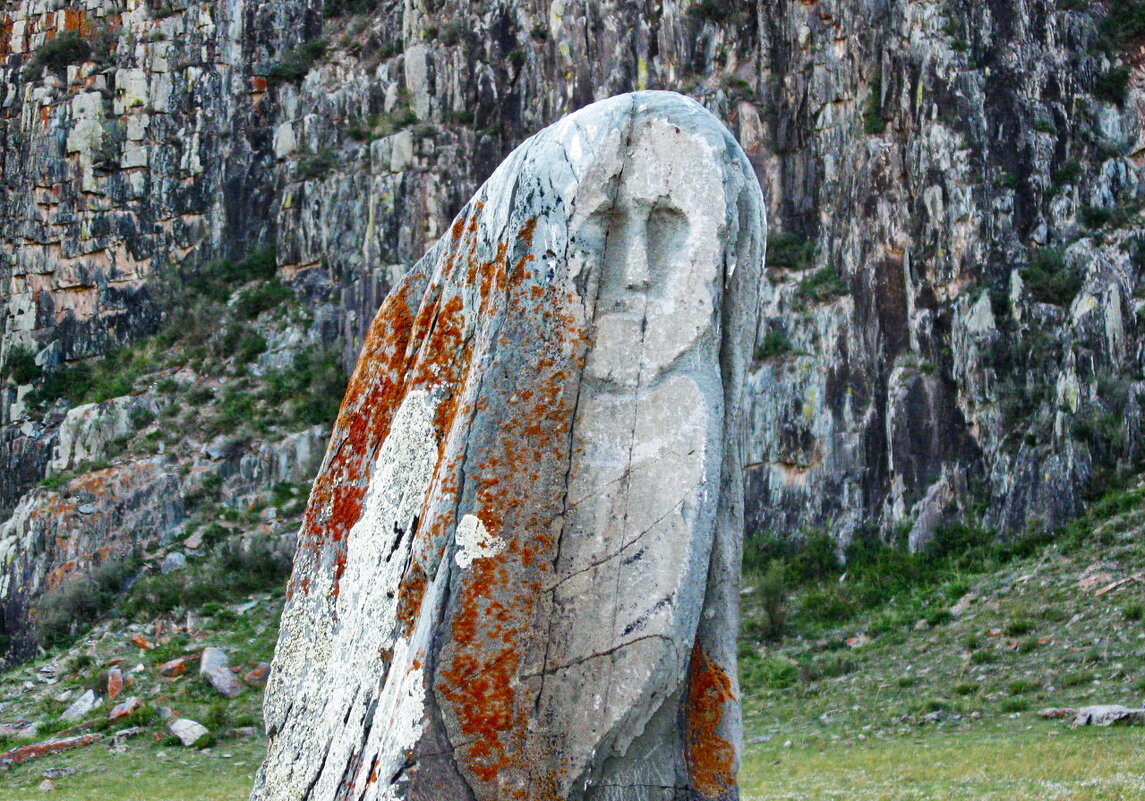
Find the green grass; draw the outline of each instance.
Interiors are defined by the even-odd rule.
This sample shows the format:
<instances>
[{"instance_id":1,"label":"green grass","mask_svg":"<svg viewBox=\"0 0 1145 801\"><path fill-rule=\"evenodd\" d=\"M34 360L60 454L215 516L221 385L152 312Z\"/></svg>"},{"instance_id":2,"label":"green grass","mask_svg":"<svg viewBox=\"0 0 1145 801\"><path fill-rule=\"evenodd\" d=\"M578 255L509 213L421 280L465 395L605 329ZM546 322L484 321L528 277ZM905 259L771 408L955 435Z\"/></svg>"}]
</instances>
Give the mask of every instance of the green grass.
<instances>
[{"instance_id":1,"label":"green grass","mask_svg":"<svg viewBox=\"0 0 1145 801\"><path fill-rule=\"evenodd\" d=\"M1011 726L880 739L834 741L828 736L801 738L785 749L782 741L749 746L741 773L741 797L746 801L812 801L830 799L903 801L918 799L941 801L1126 801L1145 795L1145 778L1139 768L1145 755L1145 738L1134 728L1071 731L1046 724L1030 728Z\"/></svg>"},{"instance_id":2,"label":"green grass","mask_svg":"<svg viewBox=\"0 0 1145 801\"><path fill-rule=\"evenodd\" d=\"M12 768L0 781L4 801L42 801L45 797L57 801L223 801L244 801L248 798L254 775L265 753L265 742L260 739L223 742L208 751L149 743L130 739L127 750L121 753L110 751L103 742L75 751L43 758ZM56 789L48 794L39 790L44 771L53 768L76 769L76 774L52 780Z\"/></svg>"},{"instance_id":3,"label":"green grass","mask_svg":"<svg viewBox=\"0 0 1145 801\"><path fill-rule=\"evenodd\" d=\"M1030 728L1014 720L1002 724L955 732L930 731L882 739L832 738L829 733L795 737L788 748L778 736L765 743L748 745L740 775L743 801L887 800L988 801L1128 801L1145 794L1145 779L1137 768L1145 757L1145 740L1137 728L1071 730L1047 722ZM206 752L133 739L124 753L110 752L104 744L27 763L8 772L2 780L5 801L90 801L95 798L122 801L245 801L266 745L261 739L224 741ZM49 795L38 790L45 770L64 767L76 770L75 774L54 780L55 788Z\"/></svg>"}]
</instances>

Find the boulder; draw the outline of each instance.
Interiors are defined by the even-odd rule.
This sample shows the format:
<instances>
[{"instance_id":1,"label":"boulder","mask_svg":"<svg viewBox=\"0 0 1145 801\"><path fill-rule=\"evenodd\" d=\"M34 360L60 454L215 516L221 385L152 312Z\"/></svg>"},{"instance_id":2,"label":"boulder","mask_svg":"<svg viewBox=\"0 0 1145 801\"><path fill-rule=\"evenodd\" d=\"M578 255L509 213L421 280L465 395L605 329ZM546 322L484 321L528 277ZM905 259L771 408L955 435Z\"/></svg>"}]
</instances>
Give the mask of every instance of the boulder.
<instances>
[{"instance_id":1,"label":"boulder","mask_svg":"<svg viewBox=\"0 0 1145 801\"><path fill-rule=\"evenodd\" d=\"M180 740L183 746L189 747L193 745L202 737L209 733L208 729L199 723L190 719L182 718L178 718L168 723L168 728L171 733Z\"/></svg>"},{"instance_id":2,"label":"boulder","mask_svg":"<svg viewBox=\"0 0 1145 801\"><path fill-rule=\"evenodd\" d=\"M78 698L62 713L61 717L66 720L73 721L79 720L85 716L100 703L100 699L93 690L88 689Z\"/></svg>"},{"instance_id":3,"label":"boulder","mask_svg":"<svg viewBox=\"0 0 1145 801\"><path fill-rule=\"evenodd\" d=\"M217 668L226 668L229 664L229 659L225 650L218 647L208 647L203 650L200 660L200 673L204 674Z\"/></svg>"},{"instance_id":4,"label":"boulder","mask_svg":"<svg viewBox=\"0 0 1145 801\"><path fill-rule=\"evenodd\" d=\"M35 722L27 721L20 721L13 723L0 723L0 738L9 739L27 739L35 737L39 726Z\"/></svg>"},{"instance_id":5,"label":"boulder","mask_svg":"<svg viewBox=\"0 0 1145 801\"><path fill-rule=\"evenodd\" d=\"M186 566L186 557L182 552L174 551L167 554L161 562L160 569L162 573L169 573L184 569Z\"/></svg>"},{"instance_id":6,"label":"boulder","mask_svg":"<svg viewBox=\"0 0 1145 801\"><path fill-rule=\"evenodd\" d=\"M1140 724L1145 722L1145 708L1129 708L1122 705L1112 704L1108 705L1094 705L1082 707L1077 710L1071 722L1071 727L1077 727L1089 725L1096 726L1108 726L1118 723Z\"/></svg>"},{"instance_id":7,"label":"boulder","mask_svg":"<svg viewBox=\"0 0 1145 801\"><path fill-rule=\"evenodd\" d=\"M54 739L18 747L9 751L0 753L0 767L7 767L14 764L20 764L35 758L91 744L100 740L103 736L94 732L70 737Z\"/></svg>"},{"instance_id":8,"label":"boulder","mask_svg":"<svg viewBox=\"0 0 1145 801\"><path fill-rule=\"evenodd\" d=\"M142 706L141 700L137 697L132 696L127 698L119 704L113 707L110 711L108 717L109 720L116 720L131 714Z\"/></svg>"},{"instance_id":9,"label":"boulder","mask_svg":"<svg viewBox=\"0 0 1145 801\"><path fill-rule=\"evenodd\" d=\"M243 691L243 684L229 666L227 654L223 649L215 647L204 648L200 665L200 673L214 689L218 693L228 698L234 698Z\"/></svg>"},{"instance_id":10,"label":"boulder","mask_svg":"<svg viewBox=\"0 0 1145 801\"><path fill-rule=\"evenodd\" d=\"M741 726L734 664L742 517L742 389L759 313L764 242L763 199L752 167L728 131L697 103L667 92L642 92L612 98L578 111L517 147L459 214L449 230L387 297L368 332L304 518L264 708L270 750L256 780L251 801L298 801L337 798L452 799L734 799Z\"/></svg>"},{"instance_id":11,"label":"boulder","mask_svg":"<svg viewBox=\"0 0 1145 801\"><path fill-rule=\"evenodd\" d=\"M249 685L256 687L261 687L265 686L268 680L271 668L270 664L266 663L261 663L245 674L244 681Z\"/></svg>"},{"instance_id":12,"label":"boulder","mask_svg":"<svg viewBox=\"0 0 1145 801\"><path fill-rule=\"evenodd\" d=\"M187 670L187 660L184 658L177 658L161 664L158 668L158 672L163 676L168 677L173 677L181 675Z\"/></svg>"}]
</instances>

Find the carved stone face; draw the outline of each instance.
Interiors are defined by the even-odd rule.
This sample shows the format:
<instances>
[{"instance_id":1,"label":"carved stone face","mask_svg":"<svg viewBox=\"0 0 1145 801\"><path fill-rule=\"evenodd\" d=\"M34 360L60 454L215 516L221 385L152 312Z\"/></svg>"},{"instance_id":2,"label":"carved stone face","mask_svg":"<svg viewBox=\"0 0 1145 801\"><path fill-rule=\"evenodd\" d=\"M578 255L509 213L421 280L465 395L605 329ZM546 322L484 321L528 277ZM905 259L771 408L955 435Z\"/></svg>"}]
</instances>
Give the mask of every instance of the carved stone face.
<instances>
[{"instance_id":1,"label":"carved stone face","mask_svg":"<svg viewBox=\"0 0 1145 801\"><path fill-rule=\"evenodd\" d=\"M586 370L590 377L627 387L649 384L691 346L711 324L713 296L722 266L720 237L726 217L720 167L704 140L661 119L649 119L635 131L613 203L590 222L601 227L604 238L599 292L594 322L595 334Z\"/></svg>"},{"instance_id":2,"label":"carved stone face","mask_svg":"<svg viewBox=\"0 0 1145 801\"><path fill-rule=\"evenodd\" d=\"M679 788L684 776L698 799L734 796L736 718L733 688L738 560L739 451L726 442L741 390L735 355L750 346L755 311L745 293L761 281L761 199L748 161L719 122L693 102L666 92L619 96L577 112L523 144L494 173L439 242L387 298L367 337L307 511L266 704L269 752L252 797L258 801L311 801L346 796L364 799L648 798L643 787Z\"/></svg>"}]
</instances>

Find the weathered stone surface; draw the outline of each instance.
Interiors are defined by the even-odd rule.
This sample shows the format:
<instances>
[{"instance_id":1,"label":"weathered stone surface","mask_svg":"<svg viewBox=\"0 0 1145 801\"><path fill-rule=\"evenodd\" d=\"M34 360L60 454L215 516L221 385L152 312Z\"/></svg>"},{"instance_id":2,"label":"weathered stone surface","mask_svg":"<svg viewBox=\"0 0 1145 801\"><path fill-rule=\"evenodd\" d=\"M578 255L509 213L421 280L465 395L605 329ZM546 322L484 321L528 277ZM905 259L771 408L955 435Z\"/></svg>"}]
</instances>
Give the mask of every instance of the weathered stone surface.
<instances>
[{"instance_id":1,"label":"weathered stone surface","mask_svg":"<svg viewBox=\"0 0 1145 801\"><path fill-rule=\"evenodd\" d=\"M200 672L204 674L217 668L227 668L229 664L229 660L225 649L213 646L204 649L200 658Z\"/></svg>"},{"instance_id":2,"label":"weathered stone surface","mask_svg":"<svg viewBox=\"0 0 1145 801\"><path fill-rule=\"evenodd\" d=\"M222 648L214 647L204 649L200 665L200 674L211 686L214 690L225 697L232 698L240 694L244 688L243 683L230 668L226 652Z\"/></svg>"},{"instance_id":3,"label":"weathered stone surface","mask_svg":"<svg viewBox=\"0 0 1145 801\"><path fill-rule=\"evenodd\" d=\"M162 676L169 677L173 677L181 675L186 671L188 661L184 658L176 658L160 665L158 671Z\"/></svg>"},{"instance_id":4,"label":"weathered stone surface","mask_svg":"<svg viewBox=\"0 0 1145 801\"><path fill-rule=\"evenodd\" d=\"M271 667L269 663L260 663L254 668L246 673L243 678L244 682L250 686L259 687L265 686L269 678Z\"/></svg>"},{"instance_id":5,"label":"weathered stone surface","mask_svg":"<svg viewBox=\"0 0 1145 801\"><path fill-rule=\"evenodd\" d=\"M92 689L88 689L67 708L61 715L64 719L73 721L81 719L99 704L102 701Z\"/></svg>"},{"instance_id":6,"label":"weathered stone surface","mask_svg":"<svg viewBox=\"0 0 1145 801\"><path fill-rule=\"evenodd\" d=\"M381 307L363 349L306 513L265 708L270 750L251 797L257 801L350 798L471 799L709 799L734 797L739 733L734 637L742 515L740 397L758 315L765 226L759 187L746 156L723 126L696 103L670 93L644 91L595 104L543 131L513 152Z\"/></svg>"},{"instance_id":7,"label":"weathered stone surface","mask_svg":"<svg viewBox=\"0 0 1145 801\"><path fill-rule=\"evenodd\" d=\"M31 738L36 735L38 727L35 722L27 721L22 721L14 723L0 723L0 737L15 739L22 739Z\"/></svg>"},{"instance_id":8,"label":"weathered stone surface","mask_svg":"<svg viewBox=\"0 0 1145 801\"><path fill-rule=\"evenodd\" d=\"M193 720L184 718L179 718L172 721L168 724L168 728L171 733L180 740L183 746L189 747L193 745L202 737L209 733L209 730L201 724Z\"/></svg>"},{"instance_id":9,"label":"weathered stone surface","mask_svg":"<svg viewBox=\"0 0 1145 801\"><path fill-rule=\"evenodd\" d=\"M0 767L5 767L15 764L19 764L43 756L92 744L100 740L103 736L94 732L70 737L50 740L23 746L4 752L0 753Z\"/></svg>"},{"instance_id":10,"label":"weathered stone surface","mask_svg":"<svg viewBox=\"0 0 1145 801\"><path fill-rule=\"evenodd\" d=\"M53 492L38 488L25 496L10 518L0 524L0 613L3 617L3 628L12 639L10 655L24 657L34 653L34 640L28 631L27 609L29 601L44 592L59 588L66 581L77 580L107 561L126 558L140 542L156 538L183 519L184 511L178 488L178 477L169 472L161 458L151 458L97 470L74 478Z\"/></svg>"},{"instance_id":11,"label":"weathered stone surface","mask_svg":"<svg viewBox=\"0 0 1145 801\"><path fill-rule=\"evenodd\" d=\"M1071 727L1077 727L1090 725L1105 727L1119 723L1136 724L1145 723L1145 708L1132 709L1121 705L1112 704L1108 705L1095 705L1078 708L1071 722Z\"/></svg>"},{"instance_id":12,"label":"weathered stone surface","mask_svg":"<svg viewBox=\"0 0 1145 801\"><path fill-rule=\"evenodd\" d=\"M165 556L160 565L160 569L162 573L169 573L184 569L187 563L186 557L181 551L172 551Z\"/></svg>"},{"instance_id":13,"label":"weathered stone surface","mask_svg":"<svg viewBox=\"0 0 1145 801\"><path fill-rule=\"evenodd\" d=\"M138 709L142 706L142 702L138 697L132 696L126 698L119 704L113 707L109 712L108 716L109 720L114 720L125 717Z\"/></svg>"}]
</instances>

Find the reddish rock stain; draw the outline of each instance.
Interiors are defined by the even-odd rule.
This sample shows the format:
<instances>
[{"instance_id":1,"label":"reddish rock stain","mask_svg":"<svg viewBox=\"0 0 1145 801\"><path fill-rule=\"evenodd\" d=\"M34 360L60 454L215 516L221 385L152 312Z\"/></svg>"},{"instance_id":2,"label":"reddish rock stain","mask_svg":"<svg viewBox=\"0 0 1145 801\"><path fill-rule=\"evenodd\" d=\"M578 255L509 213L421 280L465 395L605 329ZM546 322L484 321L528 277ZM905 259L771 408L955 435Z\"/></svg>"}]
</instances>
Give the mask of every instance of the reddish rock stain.
<instances>
[{"instance_id":1,"label":"reddish rock stain","mask_svg":"<svg viewBox=\"0 0 1145 801\"><path fill-rule=\"evenodd\" d=\"M724 795L735 786L735 747L718 733L725 707L735 702L731 679L703 650L697 641L692 652L687 707L687 757L691 783L702 798L716 799Z\"/></svg>"}]
</instances>

